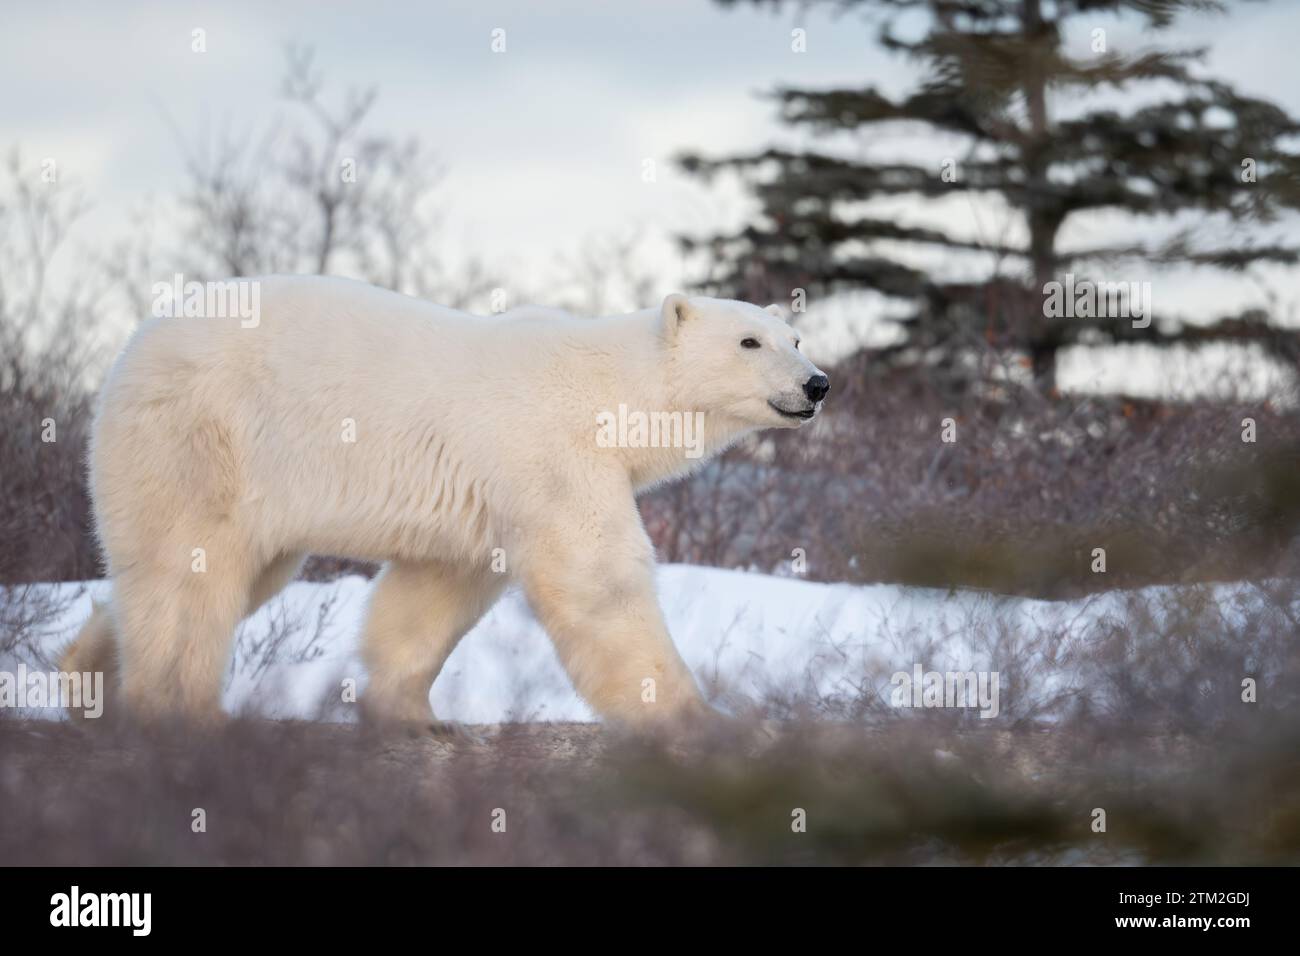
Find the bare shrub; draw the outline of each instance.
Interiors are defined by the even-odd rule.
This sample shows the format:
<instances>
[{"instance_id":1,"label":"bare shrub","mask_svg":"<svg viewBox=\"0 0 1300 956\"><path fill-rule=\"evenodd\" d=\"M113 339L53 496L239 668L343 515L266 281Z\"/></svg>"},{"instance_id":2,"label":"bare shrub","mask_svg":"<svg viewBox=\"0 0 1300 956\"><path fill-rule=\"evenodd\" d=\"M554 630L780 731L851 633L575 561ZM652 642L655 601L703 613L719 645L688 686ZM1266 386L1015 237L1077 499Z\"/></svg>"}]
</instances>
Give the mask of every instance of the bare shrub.
<instances>
[{"instance_id":1,"label":"bare shrub","mask_svg":"<svg viewBox=\"0 0 1300 956\"><path fill-rule=\"evenodd\" d=\"M718 733L686 744L612 737L594 728L556 727L501 729L486 746L371 739L356 728L240 720L221 730L100 728L88 735L65 725L0 721L6 765L0 776L0 856L13 865L512 865L1044 863L1293 863L1300 858L1296 723L1264 725L1226 752L1203 746L1176 748L1138 736L1116 740L1084 759L1044 735L947 732L916 722L885 735L851 726L792 724L773 742L755 744L754 731ZM1094 835L1087 824L1097 805L1110 811L1109 832ZM208 814L208 832L195 836L186 824L197 806ZM802 833L791 826L800 811L809 823ZM505 820L506 836L492 830L493 820Z\"/></svg>"},{"instance_id":2,"label":"bare shrub","mask_svg":"<svg viewBox=\"0 0 1300 956\"><path fill-rule=\"evenodd\" d=\"M0 586L0 659L21 661L46 667L52 663L46 651L55 625L83 595L83 589L58 590L42 584L22 584L16 585Z\"/></svg>"},{"instance_id":3,"label":"bare shrub","mask_svg":"<svg viewBox=\"0 0 1300 956\"><path fill-rule=\"evenodd\" d=\"M96 576L97 563L83 463L91 413L89 378L92 316L98 292L88 284L53 293L48 277L82 209L80 200L57 183L41 183L15 150L6 161L0 201L0 464L0 582L58 581Z\"/></svg>"},{"instance_id":4,"label":"bare shrub","mask_svg":"<svg viewBox=\"0 0 1300 956\"><path fill-rule=\"evenodd\" d=\"M1074 396L1043 400L1023 388L952 398L928 381L898 372L879 378L864 355L831 371L835 389L821 421L805 429L762 436L708 464L692 480L659 489L642 503L647 527L664 560L791 573L794 548L806 554L806 575L819 580L889 581L945 587L966 586L1054 597L1163 581L1229 579L1294 563L1294 534L1300 526L1300 488L1294 463L1300 460L1300 414L1269 402L1144 401L1116 396ZM1242 420L1254 420L1258 441L1242 442ZM1106 573L1093 573L1096 548L1106 550ZM948 421L956 441L941 440Z\"/></svg>"},{"instance_id":5,"label":"bare shrub","mask_svg":"<svg viewBox=\"0 0 1300 956\"><path fill-rule=\"evenodd\" d=\"M256 682L272 667L311 662L323 656L326 637L336 614L338 599L337 589L333 587L317 605L312 616L305 618L295 606L283 597L274 598L265 609L270 622L266 628L253 628L246 622L239 627L234 642L233 665Z\"/></svg>"}]
</instances>

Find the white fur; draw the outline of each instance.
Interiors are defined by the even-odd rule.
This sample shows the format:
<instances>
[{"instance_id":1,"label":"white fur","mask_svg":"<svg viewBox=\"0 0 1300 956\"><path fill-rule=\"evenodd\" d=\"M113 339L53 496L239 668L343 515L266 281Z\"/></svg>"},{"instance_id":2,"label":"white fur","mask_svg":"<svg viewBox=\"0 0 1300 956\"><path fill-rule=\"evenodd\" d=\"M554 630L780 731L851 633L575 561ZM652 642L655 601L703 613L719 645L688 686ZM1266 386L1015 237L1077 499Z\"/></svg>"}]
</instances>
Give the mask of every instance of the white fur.
<instances>
[{"instance_id":1,"label":"white fur","mask_svg":"<svg viewBox=\"0 0 1300 956\"><path fill-rule=\"evenodd\" d=\"M808 409L801 384L820 372L795 349L796 335L775 313L740 302L669 295L662 307L604 319L580 319L546 310L522 310L490 318L461 313L348 280L304 277L259 278L262 319L251 329L232 319L155 319L142 324L108 376L94 430L91 459L93 502L114 591L111 607L98 610L65 660L68 667L111 669L119 662L126 705L139 713L217 714L234 626L292 578L305 554L315 552L384 561L363 642L370 678L362 699L367 714L383 720L430 722L429 689L447 656L510 579L520 582L581 694L605 716L640 722L700 707L698 690L667 633L653 590L653 553L634 504L635 492L698 465L682 448L599 447L596 416L620 406L647 411L703 412L705 451L714 454L756 428L798 425L771 408ZM194 571L195 549L203 549L207 570ZM344 440L347 419L355 423L355 443ZM740 347L745 336L761 340L758 350ZM493 554L505 560L506 573L493 571Z\"/></svg>"}]
</instances>

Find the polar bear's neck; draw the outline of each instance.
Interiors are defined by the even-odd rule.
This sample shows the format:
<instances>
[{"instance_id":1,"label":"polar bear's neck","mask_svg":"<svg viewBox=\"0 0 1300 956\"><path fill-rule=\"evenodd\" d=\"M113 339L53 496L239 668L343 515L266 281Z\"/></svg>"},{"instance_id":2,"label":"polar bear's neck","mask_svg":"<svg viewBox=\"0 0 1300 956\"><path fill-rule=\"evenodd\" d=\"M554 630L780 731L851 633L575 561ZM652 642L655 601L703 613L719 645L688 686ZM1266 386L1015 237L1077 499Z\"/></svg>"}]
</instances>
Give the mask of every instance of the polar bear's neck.
<instances>
[{"instance_id":1,"label":"polar bear's neck","mask_svg":"<svg viewBox=\"0 0 1300 956\"><path fill-rule=\"evenodd\" d=\"M605 373L599 378L599 407L608 411L621 440L615 448L601 450L615 454L625 467L632 483L638 490L687 473L755 429L752 425L694 403L687 384L679 381L662 338L662 322L658 308L625 315L590 320L584 331L591 347L601 351ZM647 428L651 440L643 442Z\"/></svg>"}]
</instances>

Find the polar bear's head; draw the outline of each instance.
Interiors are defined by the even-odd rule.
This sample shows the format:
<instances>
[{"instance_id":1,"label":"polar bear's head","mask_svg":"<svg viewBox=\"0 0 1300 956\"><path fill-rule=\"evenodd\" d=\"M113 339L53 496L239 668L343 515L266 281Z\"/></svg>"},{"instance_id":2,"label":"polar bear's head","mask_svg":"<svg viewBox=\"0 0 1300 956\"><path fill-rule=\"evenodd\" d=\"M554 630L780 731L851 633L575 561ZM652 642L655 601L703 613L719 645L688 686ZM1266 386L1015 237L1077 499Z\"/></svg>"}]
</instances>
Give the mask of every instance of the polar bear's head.
<instances>
[{"instance_id":1,"label":"polar bear's head","mask_svg":"<svg viewBox=\"0 0 1300 956\"><path fill-rule=\"evenodd\" d=\"M665 298L662 309L663 333L672 355L676 388L702 411L722 413L754 427L796 427L814 417L829 389L829 378L799 351L799 335L782 319L780 307L774 305L764 308L740 301L672 294Z\"/></svg>"}]
</instances>

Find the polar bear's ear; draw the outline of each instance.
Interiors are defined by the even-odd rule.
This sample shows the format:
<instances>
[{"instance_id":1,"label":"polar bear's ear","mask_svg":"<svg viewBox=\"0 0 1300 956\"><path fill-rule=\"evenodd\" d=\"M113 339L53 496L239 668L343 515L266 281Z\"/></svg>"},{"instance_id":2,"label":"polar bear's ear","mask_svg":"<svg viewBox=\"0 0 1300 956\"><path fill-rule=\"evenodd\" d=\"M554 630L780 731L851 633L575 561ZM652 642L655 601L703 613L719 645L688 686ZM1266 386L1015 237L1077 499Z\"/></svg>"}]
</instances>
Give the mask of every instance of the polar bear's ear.
<instances>
[{"instance_id":1,"label":"polar bear's ear","mask_svg":"<svg viewBox=\"0 0 1300 956\"><path fill-rule=\"evenodd\" d=\"M763 310L776 317L783 319L785 318L784 309L778 304L773 303L765 307Z\"/></svg>"},{"instance_id":2,"label":"polar bear's ear","mask_svg":"<svg viewBox=\"0 0 1300 956\"><path fill-rule=\"evenodd\" d=\"M662 308L662 317L665 336L670 342L674 339L682 323L694 317L694 311L689 301L685 295L678 293L672 293L665 298Z\"/></svg>"}]
</instances>

